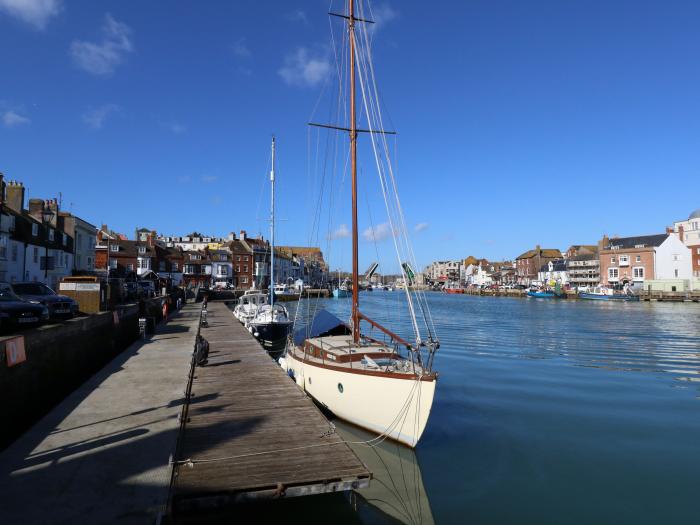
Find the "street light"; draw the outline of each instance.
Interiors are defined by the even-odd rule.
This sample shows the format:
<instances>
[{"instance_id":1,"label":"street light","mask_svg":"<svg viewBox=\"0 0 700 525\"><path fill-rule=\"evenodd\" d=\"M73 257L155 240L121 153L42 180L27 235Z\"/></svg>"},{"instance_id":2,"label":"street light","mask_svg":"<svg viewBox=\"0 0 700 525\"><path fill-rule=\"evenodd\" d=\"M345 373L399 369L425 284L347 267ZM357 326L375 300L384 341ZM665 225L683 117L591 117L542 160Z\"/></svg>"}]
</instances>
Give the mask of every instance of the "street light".
<instances>
[{"instance_id":1,"label":"street light","mask_svg":"<svg viewBox=\"0 0 700 525\"><path fill-rule=\"evenodd\" d=\"M53 217L53 211L48 207L44 205L42 212L42 221L45 226L48 225ZM45 276L45 285L48 278L48 244L49 238L47 233L46 241L45 246L45 258L44 262Z\"/></svg>"}]
</instances>

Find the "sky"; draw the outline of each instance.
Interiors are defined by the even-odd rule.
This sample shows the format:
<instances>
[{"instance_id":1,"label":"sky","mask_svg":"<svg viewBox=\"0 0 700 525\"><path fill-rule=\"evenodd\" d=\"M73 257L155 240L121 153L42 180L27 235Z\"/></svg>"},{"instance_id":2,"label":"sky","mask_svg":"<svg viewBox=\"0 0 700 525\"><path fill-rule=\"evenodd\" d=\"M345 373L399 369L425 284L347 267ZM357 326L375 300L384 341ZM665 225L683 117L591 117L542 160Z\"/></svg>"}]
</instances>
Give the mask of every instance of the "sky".
<instances>
[{"instance_id":1,"label":"sky","mask_svg":"<svg viewBox=\"0 0 700 525\"><path fill-rule=\"evenodd\" d=\"M691 1L576 1L469 0L434 2L375 0L374 59L383 105L397 134L395 159L401 199L419 267L433 260L477 256L495 260L512 258L537 245L565 250L569 245L595 243L604 235L656 234L700 206L700 3ZM319 179L312 172L310 118L328 114L318 108L321 92L334 72L331 33L342 31L342 20L329 21L328 10L343 11L340 0L274 1L0 0L0 171L27 186L27 197L61 198L63 207L98 226L104 223L132 237L137 227L148 227L166 235L184 235L194 230L217 236L240 230L267 235L269 150L271 134L277 139L277 243L293 245L318 244L326 251L332 268L350 266L348 184L319 205L326 216L314 229ZM360 209L360 267L380 258L387 273L397 270L390 255L391 231L383 221L370 158L360 155Z\"/></svg>"}]
</instances>

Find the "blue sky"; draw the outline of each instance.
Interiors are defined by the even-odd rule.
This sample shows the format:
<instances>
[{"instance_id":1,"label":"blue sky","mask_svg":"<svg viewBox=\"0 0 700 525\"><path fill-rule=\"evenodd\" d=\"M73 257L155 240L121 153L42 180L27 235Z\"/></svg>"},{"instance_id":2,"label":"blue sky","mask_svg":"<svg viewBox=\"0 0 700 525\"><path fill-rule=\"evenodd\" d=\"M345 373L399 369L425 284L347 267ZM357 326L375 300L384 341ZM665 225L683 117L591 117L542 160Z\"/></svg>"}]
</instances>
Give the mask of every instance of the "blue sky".
<instances>
[{"instance_id":1,"label":"blue sky","mask_svg":"<svg viewBox=\"0 0 700 525\"><path fill-rule=\"evenodd\" d=\"M699 207L700 129L700 2L466 0L436 3L397 0L373 2L380 25L376 32L374 54L384 105L398 134L398 177L405 211L419 262L472 255L496 259L513 257L537 244L564 249L572 243L595 243L604 233L626 235L655 233ZM130 235L141 225L169 234L185 234L195 229L217 235L240 229L267 234L265 178L271 133L278 137L279 241L288 244L306 244L320 235L309 231L315 201L308 173L308 121L330 66L328 1L262 2L0 0L0 172L25 183L30 197L53 198L62 192L63 206L97 225L105 223ZM367 179L365 208L360 204L360 229L382 225L381 208ZM327 229L337 231L350 221L346 193L339 194ZM378 255L388 260L389 238L375 244L361 240L361 266L365 266ZM349 240L341 235L329 247L332 266L349 266ZM363 176L371 171L370 158L360 161Z\"/></svg>"}]
</instances>

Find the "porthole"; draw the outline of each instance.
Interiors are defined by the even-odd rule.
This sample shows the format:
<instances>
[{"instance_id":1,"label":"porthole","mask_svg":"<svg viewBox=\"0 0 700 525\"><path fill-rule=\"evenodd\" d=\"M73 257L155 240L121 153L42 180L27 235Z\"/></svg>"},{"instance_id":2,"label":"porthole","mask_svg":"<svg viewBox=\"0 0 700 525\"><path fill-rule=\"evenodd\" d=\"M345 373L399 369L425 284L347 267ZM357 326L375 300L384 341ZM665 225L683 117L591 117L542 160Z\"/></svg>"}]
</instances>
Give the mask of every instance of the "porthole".
<instances>
[{"instance_id":1,"label":"porthole","mask_svg":"<svg viewBox=\"0 0 700 525\"><path fill-rule=\"evenodd\" d=\"M342 393L343 393L344 389L342 383L338 383L337 387L339 392Z\"/></svg>"}]
</instances>

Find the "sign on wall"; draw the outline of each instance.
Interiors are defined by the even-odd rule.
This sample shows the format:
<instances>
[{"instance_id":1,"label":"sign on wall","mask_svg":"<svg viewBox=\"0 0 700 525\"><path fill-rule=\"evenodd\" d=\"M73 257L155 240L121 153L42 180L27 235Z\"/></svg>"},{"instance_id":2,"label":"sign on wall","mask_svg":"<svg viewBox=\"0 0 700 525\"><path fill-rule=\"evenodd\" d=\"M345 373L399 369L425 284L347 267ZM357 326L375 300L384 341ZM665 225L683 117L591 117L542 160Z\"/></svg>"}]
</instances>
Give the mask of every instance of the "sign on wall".
<instances>
[{"instance_id":1,"label":"sign on wall","mask_svg":"<svg viewBox=\"0 0 700 525\"><path fill-rule=\"evenodd\" d=\"M26 361L25 347L23 335L5 340L5 348L6 352L7 366L11 367Z\"/></svg>"}]
</instances>

